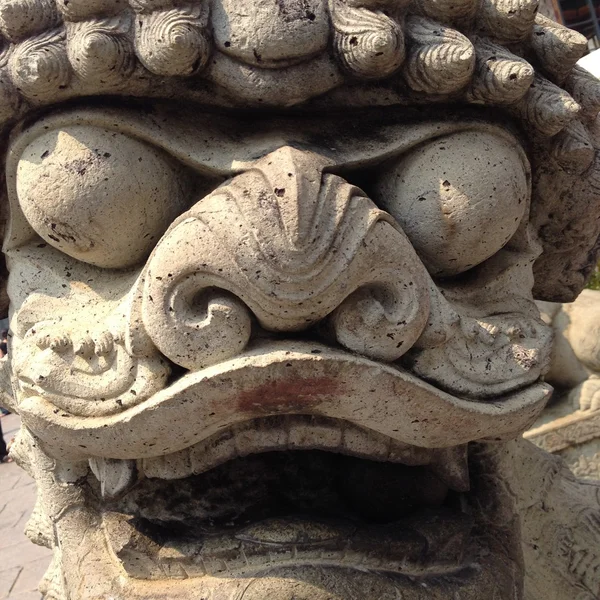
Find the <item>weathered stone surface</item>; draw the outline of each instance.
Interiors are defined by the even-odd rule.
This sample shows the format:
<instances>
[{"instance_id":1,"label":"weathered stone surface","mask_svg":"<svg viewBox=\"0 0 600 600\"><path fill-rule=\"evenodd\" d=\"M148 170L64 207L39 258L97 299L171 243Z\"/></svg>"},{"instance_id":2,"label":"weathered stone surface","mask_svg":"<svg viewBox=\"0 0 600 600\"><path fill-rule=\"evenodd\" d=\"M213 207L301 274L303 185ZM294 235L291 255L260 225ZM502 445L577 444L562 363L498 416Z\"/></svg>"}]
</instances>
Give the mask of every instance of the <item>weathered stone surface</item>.
<instances>
[{"instance_id":1,"label":"weathered stone surface","mask_svg":"<svg viewBox=\"0 0 600 600\"><path fill-rule=\"evenodd\" d=\"M595 260L600 224L597 199L599 83L573 67L586 48L581 36L537 15L536 1L258 0L69 0L7 0L0 8L0 111L7 157L5 175L9 226L5 237L11 324L10 358L2 374L6 400L25 423L12 455L37 480L39 499L26 531L34 542L54 549L54 560L40 587L50 600L170 598L316 600L382 598L567 600L597 598L599 496L596 487L576 481L554 458L517 439L536 419L552 391L542 379L551 362L552 328L541 319L534 300L567 300L577 296Z\"/></svg>"}]
</instances>

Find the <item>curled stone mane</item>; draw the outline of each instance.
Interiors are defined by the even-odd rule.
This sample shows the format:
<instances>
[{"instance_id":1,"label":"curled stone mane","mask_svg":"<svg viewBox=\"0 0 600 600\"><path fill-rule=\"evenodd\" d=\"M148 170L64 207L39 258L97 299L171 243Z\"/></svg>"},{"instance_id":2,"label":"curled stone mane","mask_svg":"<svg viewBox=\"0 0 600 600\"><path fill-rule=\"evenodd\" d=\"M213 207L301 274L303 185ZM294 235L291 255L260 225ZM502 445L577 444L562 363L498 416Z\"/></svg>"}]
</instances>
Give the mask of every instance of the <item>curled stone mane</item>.
<instances>
[{"instance_id":1,"label":"curled stone mane","mask_svg":"<svg viewBox=\"0 0 600 600\"><path fill-rule=\"evenodd\" d=\"M569 356L552 338L561 325L544 321L534 300L570 301L580 293L600 253L600 82L576 64L587 50L586 38L538 14L538 0L0 0L0 155L5 161L0 217L8 222L0 274L0 317L10 309L8 356L0 362L0 401L20 416L22 427L10 453L35 480L39 493L26 535L54 552L40 589L47 600L424 600L591 600L600 598L600 484L578 482L561 464L521 437L546 406L553 389L543 380L554 355ZM593 421L584 415L576 421L583 432ZM5 279L11 303L1 296Z\"/></svg>"},{"instance_id":2,"label":"curled stone mane","mask_svg":"<svg viewBox=\"0 0 600 600\"><path fill-rule=\"evenodd\" d=\"M318 96L342 105L360 103L357 91L382 90L386 93L363 95L363 104L459 104L495 107L520 123L535 142L532 221L545 250L536 265L536 294L539 299L569 301L581 290L596 261L597 240L600 230L595 199L599 187L594 126L600 107L600 82L575 64L588 51L585 37L538 14L538 0L327 0L288 4L297 12L315 4L321 12L306 9L304 19L323 22L330 39L306 61L275 59L268 68L256 51L249 57L231 48L232 42L221 38L224 0L5 0L0 7L0 123L9 126L35 109L75 98L102 95L175 98L233 107L299 106ZM553 203L562 206L554 219Z\"/></svg>"}]
</instances>

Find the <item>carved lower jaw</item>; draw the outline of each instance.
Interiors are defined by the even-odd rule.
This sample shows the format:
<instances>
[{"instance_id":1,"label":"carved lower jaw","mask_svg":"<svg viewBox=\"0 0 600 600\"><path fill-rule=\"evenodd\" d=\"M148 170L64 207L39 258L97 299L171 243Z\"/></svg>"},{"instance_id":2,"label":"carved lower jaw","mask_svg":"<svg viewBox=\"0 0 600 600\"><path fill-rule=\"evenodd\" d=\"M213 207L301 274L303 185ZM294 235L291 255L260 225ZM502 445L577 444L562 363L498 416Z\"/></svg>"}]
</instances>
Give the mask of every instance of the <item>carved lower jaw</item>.
<instances>
[{"instance_id":1,"label":"carved lower jaw","mask_svg":"<svg viewBox=\"0 0 600 600\"><path fill-rule=\"evenodd\" d=\"M403 458L395 457L396 463L386 462L379 456L360 459L333 452L283 449L229 460L198 475L168 480L152 479L141 473L134 487L111 501L101 501L92 512L84 509L79 517L102 523L99 535L86 559L109 565L112 579L101 592L115 598L223 599L324 600L363 600L367 598L441 599L494 597L503 600L519 599L519 552L514 530L491 519L478 495L477 467L470 487L466 446L440 451L406 447ZM365 457L382 441L376 437L370 445L365 437ZM99 483L92 477L90 499L99 494ZM312 426L306 421L295 428L308 431ZM81 599L106 597L96 594Z\"/></svg>"}]
</instances>

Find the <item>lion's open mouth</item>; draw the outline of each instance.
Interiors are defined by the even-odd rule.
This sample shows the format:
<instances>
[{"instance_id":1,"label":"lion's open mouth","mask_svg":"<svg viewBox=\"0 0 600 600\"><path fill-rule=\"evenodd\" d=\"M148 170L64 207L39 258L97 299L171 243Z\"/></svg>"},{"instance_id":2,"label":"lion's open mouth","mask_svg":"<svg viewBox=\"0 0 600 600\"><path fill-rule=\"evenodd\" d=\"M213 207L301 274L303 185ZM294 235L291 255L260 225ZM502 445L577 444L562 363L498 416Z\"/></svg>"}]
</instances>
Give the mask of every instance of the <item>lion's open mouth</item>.
<instances>
[{"instance_id":1,"label":"lion's open mouth","mask_svg":"<svg viewBox=\"0 0 600 600\"><path fill-rule=\"evenodd\" d=\"M77 420L39 396L25 399L19 407L25 421L45 439L56 439L58 460L91 468L84 502L70 517L81 531L94 531L85 564L105 565L101 578L107 597L176 599L199 598L278 598L285 588L284 600L348 600L382 598L413 600L465 597L511 600L520 596L513 583L522 579L517 522L477 450L512 436L537 415L549 392L541 382L486 403L456 398L402 370L315 343L265 341L231 361L186 374L144 402L115 415ZM76 539L69 538L70 552L81 553ZM70 520L59 523L67 540Z\"/></svg>"},{"instance_id":2,"label":"lion's open mouth","mask_svg":"<svg viewBox=\"0 0 600 600\"><path fill-rule=\"evenodd\" d=\"M101 502L105 531L112 551L131 578L140 579L252 576L271 568L307 565L361 569L409 577L452 576L473 568L490 549L477 526L477 512L470 503L467 446L436 450L407 446L389 440L385 449L383 437L334 420L297 416L284 418L266 418L223 432L213 442L212 457L203 443L175 455L138 461L136 478L118 497ZM103 483L94 478L92 485L98 493L112 473L96 469Z\"/></svg>"}]
</instances>

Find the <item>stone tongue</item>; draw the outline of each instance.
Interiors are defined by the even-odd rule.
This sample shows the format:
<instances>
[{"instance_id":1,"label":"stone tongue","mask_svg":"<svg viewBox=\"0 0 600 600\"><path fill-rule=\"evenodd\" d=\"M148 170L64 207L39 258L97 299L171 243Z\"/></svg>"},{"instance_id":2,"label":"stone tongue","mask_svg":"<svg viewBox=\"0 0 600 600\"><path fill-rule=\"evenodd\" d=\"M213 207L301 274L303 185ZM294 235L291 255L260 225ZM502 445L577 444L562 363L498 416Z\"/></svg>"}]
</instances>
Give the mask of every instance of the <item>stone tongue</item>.
<instances>
[{"instance_id":1,"label":"stone tongue","mask_svg":"<svg viewBox=\"0 0 600 600\"><path fill-rule=\"evenodd\" d=\"M380 526L358 526L342 521L325 521L294 517L266 519L236 531L226 531L195 539L175 539L159 542L150 534L144 533L134 520L128 520L114 513L105 515L104 522L110 547L129 575L141 579L161 579L165 577L188 577L222 574L248 574L264 568L266 559L280 565L308 562L325 566L345 565L351 555L353 563L364 568L382 569L414 576L429 573L450 573L459 569L468 555L472 518L465 514L443 510L415 516L392 525Z\"/></svg>"}]
</instances>

